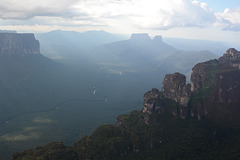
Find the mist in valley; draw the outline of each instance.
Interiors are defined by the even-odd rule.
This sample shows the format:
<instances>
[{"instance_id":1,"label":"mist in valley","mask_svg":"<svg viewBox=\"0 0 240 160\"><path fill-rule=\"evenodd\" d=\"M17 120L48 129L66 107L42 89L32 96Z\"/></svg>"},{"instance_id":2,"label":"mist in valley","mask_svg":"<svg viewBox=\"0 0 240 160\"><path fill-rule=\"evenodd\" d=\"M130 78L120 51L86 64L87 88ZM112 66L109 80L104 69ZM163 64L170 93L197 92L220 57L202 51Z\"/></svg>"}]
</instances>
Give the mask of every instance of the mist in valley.
<instances>
[{"instance_id":1,"label":"mist in valley","mask_svg":"<svg viewBox=\"0 0 240 160\"><path fill-rule=\"evenodd\" d=\"M41 54L37 55L14 56L1 56L1 105L0 128L1 132L0 139L1 143L0 154L4 157L8 157L11 153L25 149L28 149L54 141L62 141L67 145L71 145L77 140L86 135L88 135L101 124L115 124L115 120L118 115L128 113L133 110L141 110L143 101L142 97L146 91L152 88L161 88L161 84L165 74L169 73L180 72L187 75L188 79L191 72L191 68L198 62L216 58L219 56L207 50L201 51L188 51L180 50L164 42L161 36L151 38L146 34L134 34L129 37L122 35L115 35L102 31L94 31L82 33L65 31L53 31L48 33L36 34L36 38L40 43L40 50Z\"/></svg>"}]
</instances>

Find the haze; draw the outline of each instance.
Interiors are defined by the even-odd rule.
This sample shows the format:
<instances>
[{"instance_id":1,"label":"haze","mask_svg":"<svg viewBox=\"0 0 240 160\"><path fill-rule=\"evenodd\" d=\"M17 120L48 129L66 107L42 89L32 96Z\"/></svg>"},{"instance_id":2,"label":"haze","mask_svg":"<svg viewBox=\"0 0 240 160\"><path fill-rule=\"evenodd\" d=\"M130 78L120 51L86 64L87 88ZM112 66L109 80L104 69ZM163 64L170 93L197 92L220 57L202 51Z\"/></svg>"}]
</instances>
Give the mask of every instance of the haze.
<instances>
[{"instance_id":1,"label":"haze","mask_svg":"<svg viewBox=\"0 0 240 160\"><path fill-rule=\"evenodd\" d=\"M115 119L120 115L129 113L134 110L143 110L143 96L149 89L156 88L161 89L165 75L178 72L185 75L184 81L189 82L193 67L198 63L218 58L227 51L236 51L237 55L240 47L240 1L232 0L223 0L219 1L213 0L143 0L60 0L0 0L0 117L0 158L9 158L12 153L42 145L55 141L61 141L66 145L70 146L83 137L90 134L99 126L103 124L116 124ZM226 80L227 84L239 85L238 76L235 81ZM15 34L20 32L29 34ZM225 67L223 71L229 71Z\"/></svg>"}]
</instances>

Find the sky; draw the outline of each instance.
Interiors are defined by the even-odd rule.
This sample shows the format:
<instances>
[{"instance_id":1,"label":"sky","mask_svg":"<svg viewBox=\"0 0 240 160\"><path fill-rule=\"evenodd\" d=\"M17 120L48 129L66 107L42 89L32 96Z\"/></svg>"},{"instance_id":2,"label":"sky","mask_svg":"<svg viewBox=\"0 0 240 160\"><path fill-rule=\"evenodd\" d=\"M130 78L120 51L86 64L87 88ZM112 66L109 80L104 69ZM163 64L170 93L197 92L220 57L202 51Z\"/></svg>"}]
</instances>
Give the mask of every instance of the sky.
<instances>
[{"instance_id":1,"label":"sky","mask_svg":"<svg viewBox=\"0 0 240 160\"><path fill-rule=\"evenodd\" d=\"M77 31L81 32L89 30L103 30L107 32L120 34L143 33L149 33L150 36L161 35L165 37L185 38L224 41L232 44L240 42L240 0L20 0L0 0L0 30L15 30L19 32L31 32L36 33L47 32L53 30L62 30Z\"/></svg>"}]
</instances>

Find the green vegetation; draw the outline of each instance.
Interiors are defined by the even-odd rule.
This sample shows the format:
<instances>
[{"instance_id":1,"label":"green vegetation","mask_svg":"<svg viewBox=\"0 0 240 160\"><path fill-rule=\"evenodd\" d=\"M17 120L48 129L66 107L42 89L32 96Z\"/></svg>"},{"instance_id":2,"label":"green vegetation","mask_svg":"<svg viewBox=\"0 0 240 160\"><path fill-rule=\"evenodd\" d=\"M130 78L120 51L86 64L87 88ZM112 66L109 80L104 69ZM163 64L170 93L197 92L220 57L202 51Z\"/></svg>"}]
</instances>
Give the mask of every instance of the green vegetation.
<instances>
[{"instance_id":1,"label":"green vegetation","mask_svg":"<svg viewBox=\"0 0 240 160\"><path fill-rule=\"evenodd\" d=\"M101 124L113 124L116 117L120 114L125 114L135 109L140 109L142 102L142 96L146 90L152 87L160 87L164 74L173 72L176 68L179 72L187 73L200 57L209 58L215 56L208 52L202 57L203 52L198 52L191 58L191 53L186 53L179 51L179 55L173 54L168 58L164 56L168 49L161 48L161 42L155 46L155 44L146 46L141 44L136 45L129 41L119 42L95 48L100 42L87 48L81 48L88 43L83 43L87 38L81 40L77 38L71 40L63 35L57 38L53 38L58 31L42 39L46 49L41 51L47 51L53 57L60 58L61 64L53 61L41 55L19 56L0 57L0 145L0 158L9 158L11 153L37 146L41 146L53 141L61 141L64 143L55 143L19 154L14 154L14 158L21 159L58 159L66 155L65 159L75 159L76 154L78 158L105 159L118 159L136 157L140 158L144 155L156 155L153 146L159 146L157 135L172 125L170 121L173 117L166 117L160 120L168 125L158 131L154 126L147 126L143 120L145 115L140 112L135 111L128 115L121 116L123 124L118 127L111 125L105 125L99 128L90 136L84 138L78 142L72 147L65 147L64 145L70 146L79 139L89 134ZM178 107L175 102L166 100L166 104ZM155 58L161 55L165 60L160 61ZM170 46L168 46L170 50L176 50ZM108 135L107 132L113 133L113 136ZM93 95L94 89L98 90ZM89 51L90 47L95 49ZM62 152L59 156L57 152ZM151 129L156 130L152 133ZM96 40L96 36L92 37Z\"/></svg>"},{"instance_id":2,"label":"green vegetation","mask_svg":"<svg viewBox=\"0 0 240 160\"><path fill-rule=\"evenodd\" d=\"M142 84L147 79L140 75L116 75L97 70L98 66L89 64L79 64L77 69L51 61L45 57L36 57L1 57L0 62L0 110L0 158L10 158L11 153L44 145L53 141L62 141L66 145L71 145L83 136L88 135L99 126L106 123L113 124L116 118L119 114L123 114L129 112L134 109L140 109L142 102L142 95L149 87ZM93 94L94 86L97 90L96 95ZM154 84L159 80L156 78ZM136 81L137 78L141 81Z\"/></svg>"},{"instance_id":3,"label":"green vegetation","mask_svg":"<svg viewBox=\"0 0 240 160\"><path fill-rule=\"evenodd\" d=\"M53 143L49 144L44 147L38 147L34 150L23 151L18 153L13 153L13 160L38 159L46 159L57 160L63 157L66 159L81 160L158 160L213 160L226 159L237 160L240 156L240 131L238 114L240 109L236 110L236 105L239 109L238 104L233 103L229 105L221 104L217 103L213 98L218 87L214 87L218 84L218 78L217 74L222 73L226 76L225 72L227 68L218 64L216 60L206 63L207 68L206 79L199 92L192 95L190 105L192 105L201 111L201 107L209 107L209 112L206 116L202 116L200 122L196 114L194 118L189 115L186 119L182 119L177 116L173 116L172 110L177 109L178 104L160 94L156 102L161 104L165 109L164 114L152 113L151 116L154 116L154 121L148 124L145 123L145 118L149 114L134 110L129 114L120 115L117 119L117 125L103 125L94 130L90 136L85 136L71 146L67 147L61 143ZM36 117L33 122L48 123L54 122L46 117ZM35 130L36 128L28 127L24 131ZM240 78L236 77L232 80L236 81ZM237 99L235 94L233 97ZM197 112L203 114L205 112ZM96 113L95 115L100 115Z\"/></svg>"},{"instance_id":4,"label":"green vegetation","mask_svg":"<svg viewBox=\"0 0 240 160\"><path fill-rule=\"evenodd\" d=\"M127 115L123 115L118 118L122 120L121 126L109 125L103 125L98 128L89 136L83 138L71 147L66 147L61 144L63 143L56 143L50 144L44 147L38 147L34 150L26 151L14 154L14 160L22 160L29 157L38 159L46 155L46 159L50 157L52 152L53 153L61 151L61 156L76 159L107 160L116 159L134 160L132 159L152 160L156 159L161 160L169 160L173 159L184 160L190 160L194 159L199 160L237 159L240 155L240 130L236 130L229 128L216 128L213 123L207 120L199 121L194 118L183 120L179 119L168 114L159 117L156 123L146 125L143 120L144 114L139 111L134 111ZM51 160L56 160L60 157L51 157ZM53 145L57 145L57 147L50 147ZM45 153L43 154L37 154L35 153Z\"/></svg>"},{"instance_id":5,"label":"green vegetation","mask_svg":"<svg viewBox=\"0 0 240 160\"><path fill-rule=\"evenodd\" d=\"M13 159L18 159L18 157L22 157L21 160L41 160L45 159L58 160L77 160L77 155L71 149L71 148L66 147L60 142L54 142L49 144L44 147L38 147L33 151L34 150L24 151L20 153L12 155Z\"/></svg>"}]
</instances>

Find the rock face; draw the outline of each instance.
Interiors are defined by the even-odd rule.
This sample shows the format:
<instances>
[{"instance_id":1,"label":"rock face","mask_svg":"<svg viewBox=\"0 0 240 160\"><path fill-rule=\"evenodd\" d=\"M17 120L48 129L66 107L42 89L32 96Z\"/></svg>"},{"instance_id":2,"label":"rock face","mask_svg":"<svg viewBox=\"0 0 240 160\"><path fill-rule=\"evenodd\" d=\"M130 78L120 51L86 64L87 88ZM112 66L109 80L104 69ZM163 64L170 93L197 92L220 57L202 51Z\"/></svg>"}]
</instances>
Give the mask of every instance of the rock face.
<instances>
[{"instance_id":1,"label":"rock face","mask_svg":"<svg viewBox=\"0 0 240 160\"><path fill-rule=\"evenodd\" d=\"M240 63L239 58L239 52L234 49L228 49L225 54L217 60L213 60L202 63L197 64L193 69L191 77L191 99L189 107L192 116L196 116L199 120L205 117L215 118L222 119L225 123L234 117L237 118L234 112L239 111L240 107L239 108L240 100L240 72L239 67Z\"/></svg>"},{"instance_id":2,"label":"rock face","mask_svg":"<svg viewBox=\"0 0 240 160\"><path fill-rule=\"evenodd\" d=\"M240 111L240 68L239 70L240 62L240 52L232 48L230 48L224 55L217 60L212 60L195 65L192 70L191 79L190 84L186 84L186 77L180 73L168 74L165 77L162 84L162 91L158 91L157 89L153 89L144 95L144 101L143 112L147 114L147 117L153 117L149 115L157 114L160 115L167 111L173 115L182 118L193 117L197 117L199 120L205 117L212 118L217 117L225 123L231 119L239 119L235 113L236 111ZM172 103L166 103L166 98L174 101L179 105L172 105ZM152 122L147 118L145 118L147 123Z\"/></svg>"},{"instance_id":3,"label":"rock face","mask_svg":"<svg viewBox=\"0 0 240 160\"><path fill-rule=\"evenodd\" d=\"M190 85L191 83L191 92L197 92L202 88L203 88L206 81L208 75L208 71L209 71L214 68L213 67L210 63L212 62L209 61L207 62L200 63L196 65L192 68L191 80Z\"/></svg>"},{"instance_id":4,"label":"rock face","mask_svg":"<svg viewBox=\"0 0 240 160\"><path fill-rule=\"evenodd\" d=\"M1 56L6 55L25 55L40 54L39 46L39 42L35 39L34 34L26 34L8 33L0 33L0 54Z\"/></svg>"},{"instance_id":5,"label":"rock face","mask_svg":"<svg viewBox=\"0 0 240 160\"><path fill-rule=\"evenodd\" d=\"M183 75L179 73L176 73L172 74L167 74L164 79L162 85L162 92L164 96L173 100L177 102L181 105L186 106L188 105L188 103L190 96L190 85L188 84L186 84L186 79L185 75Z\"/></svg>"},{"instance_id":6,"label":"rock face","mask_svg":"<svg viewBox=\"0 0 240 160\"><path fill-rule=\"evenodd\" d=\"M162 115L166 112L168 112L183 119L187 118L188 108L188 103L190 96L190 85L186 83L186 77L183 75L179 73L176 73L172 74L167 74L164 79L162 85L162 89L161 93L158 89L154 88L150 91L144 94L144 100L143 113L147 113L145 117L145 122L148 124L155 121L156 120L156 116L154 114ZM176 103L168 102L172 104L170 106L165 98L167 98L173 101L178 102Z\"/></svg>"},{"instance_id":7,"label":"rock face","mask_svg":"<svg viewBox=\"0 0 240 160\"><path fill-rule=\"evenodd\" d=\"M152 90L147 92L147 93L144 94L144 105L143 112L148 112L146 113L153 114L151 113L156 112L160 114L161 114L165 111L160 109L162 109L160 104L158 104L159 93L160 93L158 89L154 88Z\"/></svg>"},{"instance_id":8,"label":"rock face","mask_svg":"<svg viewBox=\"0 0 240 160\"><path fill-rule=\"evenodd\" d=\"M143 113L147 113L145 117L144 118L145 122L148 124L149 124L154 121L155 121L155 117L151 115L153 115L155 113L160 114L160 115L164 113L164 108L161 103L158 103L162 101L159 101L159 95L160 93L158 89L154 88L152 90L147 92L144 94L144 98Z\"/></svg>"},{"instance_id":9,"label":"rock face","mask_svg":"<svg viewBox=\"0 0 240 160\"><path fill-rule=\"evenodd\" d=\"M228 49L224 55L218 59L219 61L219 63L226 65L228 65L239 69L240 71L240 52L233 48L229 48L231 49Z\"/></svg>"}]
</instances>

